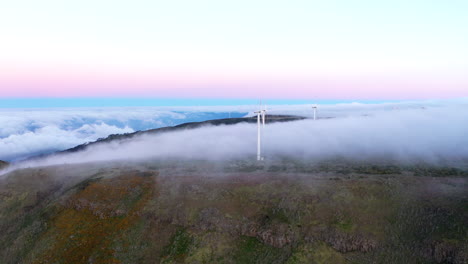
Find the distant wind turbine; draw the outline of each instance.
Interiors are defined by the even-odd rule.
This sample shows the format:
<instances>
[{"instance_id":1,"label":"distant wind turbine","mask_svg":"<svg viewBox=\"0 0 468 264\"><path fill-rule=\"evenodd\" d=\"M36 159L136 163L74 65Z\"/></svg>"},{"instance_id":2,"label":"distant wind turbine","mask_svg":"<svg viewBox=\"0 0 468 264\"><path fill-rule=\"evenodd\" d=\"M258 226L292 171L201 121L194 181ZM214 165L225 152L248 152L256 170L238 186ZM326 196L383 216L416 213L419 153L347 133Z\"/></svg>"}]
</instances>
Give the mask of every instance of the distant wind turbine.
<instances>
[{"instance_id":1,"label":"distant wind turbine","mask_svg":"<svg viewBox=\"0 0 468 264\"><path fill-rule=\"evenodd\" d=\"M263 112L264 111L258 110L260 111L253 112L257 114L257 161L258 161L262 160L261 153L261 116Z\"/></svg>"},{"instance_id":2,"label":"distant wind turbine","mask_svg":"<svg viewBox=\"0 0 468 264\"><path fill-rule=\"evenodd\" d=\"M261 154L262 150L262 143L263 131L265 127L265 123L266 113L267 111L265 106L265 109L262 109L262 105L260 100L260 110L253 113L257 114L257 161L264 160L264 156L263 158Z\"/></svg>"},{"instance_id":3,"label":"distant wind turbine","mask_svg":"<svg viewBox=\"0 0 468 264\"><path fill-rule=\"evenodd\" d=\"M266 113L267 111L265 106L265 109L261 110L262 114L262 126L263 130L265 127L265 123Z\"/></svg>"},{"instance_id":4,"label":"distant wind turbine","mask_svg":"<svg viewBox=\"0 0 468 264\"><path fill-rule=\"evenodd\" d=\"M313 107L312 105L313 111L313 120L316 120L316 113L317 107L315 104Z\"/></svg>"}]
</instances>

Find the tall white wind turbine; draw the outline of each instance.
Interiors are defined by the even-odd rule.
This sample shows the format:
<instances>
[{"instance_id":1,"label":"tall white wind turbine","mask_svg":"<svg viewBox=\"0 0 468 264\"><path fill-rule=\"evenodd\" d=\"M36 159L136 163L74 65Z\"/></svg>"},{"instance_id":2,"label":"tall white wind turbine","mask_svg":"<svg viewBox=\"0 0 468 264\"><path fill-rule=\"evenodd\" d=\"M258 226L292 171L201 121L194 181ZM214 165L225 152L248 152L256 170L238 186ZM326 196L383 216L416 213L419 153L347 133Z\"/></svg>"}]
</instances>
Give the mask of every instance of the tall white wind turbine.
<instances>
[{"instance_id":1,"label":"tall white wind turbine","mask_svg":"<svg viewBox=\"0 0 468 264\"><path fill-rule=\"evenodd\" d=\"M266 128L265 127L265 123L266 113L267 111L265 106L265 109L261 110L262 120L262 129Z\"/></svg>"},{"instance_id":2,"label":"tall white wind turbine","mask_svg":"<svg viewBox=\"0 0 468 264\"><path fill-rule=\"evenodd\" d=\"M261 153L261 117L263 112L260 110L253 113L257 114L257 161L258 161L262 160Z\"/></svg>"},{"instance_id":3,"label":"tall white wind turbine","mask_svg":"<svg viewBox=\"0 0 468 264\"><path fill-rule=\"evenodd\" d=\"M313 120L316 120L316 115L317 107L315 104L313 107L312 105L313 113Z\"/></svg>"},{"instance_id":4,"label":"tall white wind turbine","mask_svg":"<svg viewBox=\"0 0 468 264\"><path fill-rule=\"evenodd\" d=\"M264 142L264 137L265 123L266 115L267 109L266 111L266 106L261 110L262 116L262 133L261 131L262 143L261 148L263 148ZM261 160L265 159L263 158L265 157L261 157Z\"/></svg>"},{"instance_id":5,"label":"tall white wind turbine","mask_svg":"<svg viewBox=\"0 0 468 264\"><path fill-rule=\"evenodd\" d=\"M262 149L263 133L265 126L266 113L267 111L265 106L265 109L262 105L261 99L260 101L260 109L253 113L257 114L257 161L264 160L264 157L260 154L262 154Z\"/></svg>"}]
</instances>

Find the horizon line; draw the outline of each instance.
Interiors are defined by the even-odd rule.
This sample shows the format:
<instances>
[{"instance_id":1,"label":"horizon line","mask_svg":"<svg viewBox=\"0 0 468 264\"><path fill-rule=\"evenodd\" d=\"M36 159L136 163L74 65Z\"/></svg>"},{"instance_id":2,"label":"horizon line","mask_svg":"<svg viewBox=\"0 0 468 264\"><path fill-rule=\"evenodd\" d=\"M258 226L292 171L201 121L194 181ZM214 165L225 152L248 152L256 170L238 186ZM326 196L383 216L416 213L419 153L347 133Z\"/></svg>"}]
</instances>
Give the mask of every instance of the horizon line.
<instances>
[{"instance_id":1,"label":"horizon line","mask_svg":"<svg viewBox=\"0 0 468 264\"><path fill-rule=\"evenodd\" d=\"M175 98L141 98L137 97L133 98L115 97L37 97L33 98L27 97L13 97L9 98L0 98L0 108L58 108L81 107L168 107L172 106L176 107L191 106L224 106L253 105L258 104L260 99L244 98ZM417 101L415 100L381 99L266 99L262 98L262 102L272 105L280 105L323 104L358 103L368 104L398 102L409 101Z\"/></svg>"}]
</instances>

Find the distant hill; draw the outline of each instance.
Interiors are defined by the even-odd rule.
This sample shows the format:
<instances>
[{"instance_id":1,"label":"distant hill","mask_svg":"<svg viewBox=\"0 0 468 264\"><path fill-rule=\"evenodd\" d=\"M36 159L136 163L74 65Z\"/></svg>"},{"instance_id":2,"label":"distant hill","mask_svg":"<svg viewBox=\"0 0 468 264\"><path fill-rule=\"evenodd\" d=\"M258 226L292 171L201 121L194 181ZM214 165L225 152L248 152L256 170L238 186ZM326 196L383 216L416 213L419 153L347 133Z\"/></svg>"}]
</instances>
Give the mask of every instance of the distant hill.
<instances>
[{"instance_id":1,"label":"distant hill","mask_svg":"<svg viewBox=\"0 0 468 264\"><path fill-rule=\"evenodd\" d=\"M98 139L97 141L83 144L77 146L57 153L64 153L75 152L84 150L90 146L97 144L104 143L108 143L115 140L124 140L132 138L136 136L145 135L151 135L182 130L199 128L206 126L231 125L242 123L257 123L257 117L245 117L243 118L229 118L209 120L200 122L194 122L184 123L179 125L160 128L123 134L112 134L105 138ZM285 122L296 121L306 119L305 117L289 115L266 115L265 123Z\"/></svg>"},{"instance_id":2,"label":"distant hill","mask_svg":"<svg viewBox=\"0 0 468 264\"><path fill-rule=\"evenodd\" d=\"M7 167L9 163L8 163L4 161L1 161L0 159L0 169L2 169L6 167L6 165Z\"/></svg>"}]
</instances>

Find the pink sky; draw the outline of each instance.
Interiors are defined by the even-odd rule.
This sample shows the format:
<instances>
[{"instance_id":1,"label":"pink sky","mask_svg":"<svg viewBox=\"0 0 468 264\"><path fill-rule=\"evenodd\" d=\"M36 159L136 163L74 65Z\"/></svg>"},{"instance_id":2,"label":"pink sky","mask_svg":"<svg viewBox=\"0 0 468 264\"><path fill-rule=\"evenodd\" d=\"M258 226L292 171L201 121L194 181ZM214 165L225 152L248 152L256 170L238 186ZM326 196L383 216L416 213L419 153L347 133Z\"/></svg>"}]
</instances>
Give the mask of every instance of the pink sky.
<instances>
[{"instance_id":1,"label":"pink sky","mask_svg":"<svg viewBox=\"0 0 468 264\"><path fill-rule=\"evenodd\" d=\"M468 97L468 1L409 1L405 0L383 1L368 0L306 1L302 0L280 1L247 0L229 1L118 1L114 2L85 0L80 1L27 0L23 1L6 1L0 10L0 97L174 97L206 98L347 99L415 99Z\"/></svg>"},{"instance_id":2,"label":"pink sky","mask_svg":"<svg viewBox=\"0 0 468 264\"><path fill-rule=\"evenodd\" d=\"M5 75L0 74L0 87L1 97L137 97L201 98L261 98L284 99L420 99L468 97L468 80L463 78L455 78L435 76L409 76L405 77L379 76L365 76L361 77L349 76L341 77L265 76L260 77L227 75L206 76L185 74L164 74L149 76L122 74L88 74L49 73L20 73Z\"/></svg>"}]
</instances>

